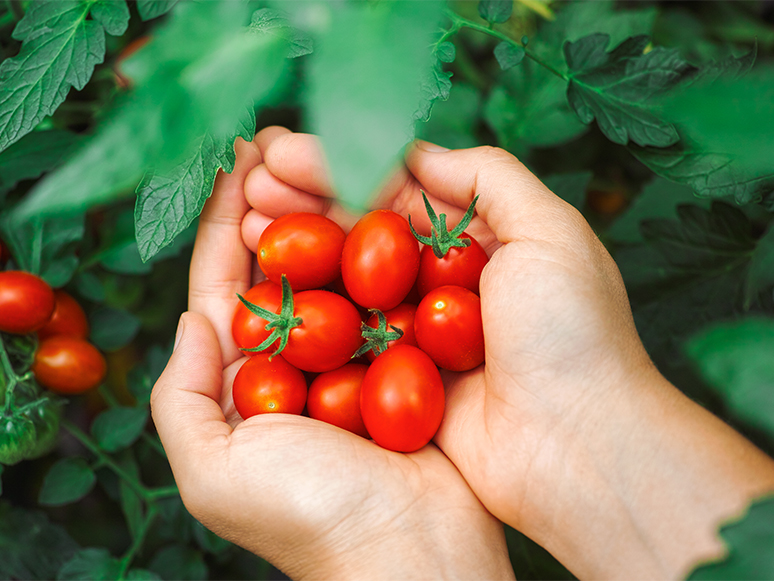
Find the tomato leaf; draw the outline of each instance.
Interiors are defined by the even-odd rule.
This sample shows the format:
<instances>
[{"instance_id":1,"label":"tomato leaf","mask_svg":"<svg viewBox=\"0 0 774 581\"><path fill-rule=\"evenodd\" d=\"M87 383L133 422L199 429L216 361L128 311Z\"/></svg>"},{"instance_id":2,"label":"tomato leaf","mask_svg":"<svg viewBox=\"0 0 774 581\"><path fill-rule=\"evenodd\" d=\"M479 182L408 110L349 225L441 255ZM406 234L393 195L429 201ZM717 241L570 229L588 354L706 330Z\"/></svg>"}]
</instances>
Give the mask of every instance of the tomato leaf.
<instances>
[{"instance_id":1,"label":"tomato leaf","mask_svg":"<svg viewBox=\"0 0 774 581\"><path fill-rule=\"evenodd\" d=\"M148 419L148 411L144 408L116 407L101 412L94 421L91 427L91 433L101 448L109 452L116 452L132 445L142 434Z\"/></svg>"},{"instance_id":2,"label":"tomato leaf","mask_svg":"<svg viewBox=\"0 0 774 581\"><path fill-rule=\"evenodd\" d=\"M593 175L592 171L584 171L562 174L554 174L548 176L541 181L555 194L569 203L579 210L583 211L586 199L586 189Z\"/></svg>"},{"instance_id":3,"label":"tomato leaf","mask_svg":"<svg viewBox=\"0 0 774 581\"><path fill-rule=\"evenodd\" d=\"M120 561L112 557L107 549L101 548L87 548L79 551L67 562L62 566L57 575L57 581L75 581L86 579L97 581L107 581L119 578L121 567Z\"/></svg>"},{"instance_id":4,"label":"tomato leaf","mask_svg":"<svg viewBox=\"0 0 774 581\"><path fill-rule=\"evenodd\" d=\"M141 18L144 21L154 19L167 13L176 5L179 0L137 0L137 8Z\"/></svg>"},{"instance_id":5,"label":"tomato leaf","mask_svg":"<svg viewBox=\"0 0 774 581\"><path fill-rule=\"evenodd\" d=\"M153 387L163 371L171 355L171 344L167 349L156 345L148 350L142 363L137 365L131 369L128 375L128 386L130 391L141 405L150 403L150 395Z\"/></svg>"},{"instance_id":6,"label":"tomato leaf","mask_svg":"<svg viewBox=\"0 0 774 581\"><path fill-rule=\"evenodd\" d=\"M479 16L488 22L493 23L502 23L507 21L511 16L513 8L513 0L480 0L478 7Z\"/></svg>"},{"instance_id":7,"label":"tomato leaf","mask_svg":"<svg viewBox=\"0 0 774 581\"><path fill-rule=\"evenodd\" d=\"M144 504L143 500L129 484L122 478L119 483L121 508L131 535L134 540L138 540L138 535L141 529L144 518ZM139 481L140 477L140 473L138 464L131 455L122 458L121 466L126 473L130 474Z\"/></svg>"},{"instance_id":8,"label":"tomato leaf","mask_svg":"<svg viewBox=\"0 0 774 581\"><path fill-rule=\"evenodd\" d=\"M102 306L93 311L89 317L91 330L89 339L99 348L104 351L115 351L129 344L138 333L141 325L140 320L133 314L125 310L106 306Z\"/></svg>"},{"instance_id":9,"label":"tomato leaf","mask_svg":"<svg viewBox=\"0 0 774 581\"><path fill-rule=\"evenodd\" d=\"M127 575L126 579L130 581L152 581L161 580L162 578L155 573L151 571L144 569L131 569Z\"/></svg>"},{"instance_id":10,"label":"tomato leaf","mask_svg":"<svg viewBox=\"0 0 774 581\"><path fill-rule=\"evenodd\" d=\"M47 131L35 131L25 136L0 153L0 202L3 195L19 182L23 180L36 178L60 164L63 160L74 148L80 139L78 135L68 131L60 130L51 130Z\"/></svg>"},{"instance_id":11,"label":"tomato leaf","mask_svg":"<svg viewBox=\"0 0 774 581\"><path fill-rule=\"evenodd\" d=\"M439 44L436 48L436 55L439 60L444 63L451 63L455 61L456 55L456 48L454 44L450 41L446 41Z\"/></svg>"},{"instance_id":12,"label":"tomato leaf","mask_svg":"<svg viewBox=\"0 0 774 581\"><path fill-rule=\"evenodd\" d=\"M156 573L164 579L173 579L197 581L206 579L208 574L207 567L200 552L188 546L176 544L161 549L154 556L148 566L150 570Z\"/></svg>"},{"instance_id":13,"label":"tomato leaf","mask_svg":"<svg viewBox=\"0 0 774 581\"><path fill-rule=\"evenodd\" d=\"M481 98L480 92L473 87L464 83L456 83L447 101L438 101L433 106L431 118L425 123L418 125L417 130L418 136L422 139L454 149L474 147L479 144L476 134L480 112Z\"/></svg>"},{"instance_id":14,"label":"tomato leaf","mask_svg":"<svg viewBox=\"0 0 774 581\"><path fill-rule=\"evenodd\" d=\"M75 502L86 496L92 489L96 480L94 472L84 459L80 457L67 457L59 460L51 467L45 477L38 498L40 504L50 506L59 506Z\"/></svg>"},{"instance_id":15,"label":"tomato leaf","mask_svg":"<svg viewBox=\"0 0 774 581\"><path fill-rule=\"evenodd\" d=\"M288 51L287 58L295 58L309 54L313 52L313 40L307 33L291 26L289 20L278 11L268 8L263 8L253 13L250 28L258 32L276 36L285 41L288 45Z\"/></svg>"},{"instance_id":16,"label":"tomato leaf","mask_svg":"<svg viewBox=\"0 0 774 581\"><path fill-rule=\"evenodd\" d=\"M507 70L519 64L523 59L525 55L524 49L507 42L503 41L496 46L494 50L494 55L502 70Z\"/></svg>"}]
</instances>

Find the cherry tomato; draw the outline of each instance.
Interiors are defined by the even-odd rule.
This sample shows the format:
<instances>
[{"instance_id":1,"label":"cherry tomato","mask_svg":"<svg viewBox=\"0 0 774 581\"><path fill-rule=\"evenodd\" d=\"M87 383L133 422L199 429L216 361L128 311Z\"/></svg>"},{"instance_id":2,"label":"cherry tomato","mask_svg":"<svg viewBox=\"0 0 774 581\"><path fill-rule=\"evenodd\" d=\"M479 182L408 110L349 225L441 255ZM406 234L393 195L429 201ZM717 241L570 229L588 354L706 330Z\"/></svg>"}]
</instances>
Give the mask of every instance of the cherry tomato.
<instances>
[{"instance_id":1,"label":"cherry tomato","mask_svg":"<svg viewBox=\"0 0 774 581\"><path fill-rule=\"evenodd\" d=\"M251 312L240 302L235 311L232 323L232 336L239 349L256 347L269 337L270 331L266 330L267 321ZM282 299L282 291L280 286L271 281L267 280L256 285L243 295L246 300L275 313L279 313ZM257 352L243 352L247 355L252 356Z\"/></svg>"},{"instance_id":2,"label":"cherry tomato","mask_svg":"<svg viewBox=\"0 0 774 581\"><path fill-rule=\"evenodd\" d=\"M310 386L307 401L307 409L310 417L334 425L363 437L369 438L360 410L360 395L362 381L368 369L367 365L349 363L335 370L319 374L312 382Z\"/></svg>"},{"instance_id":3,"label":"cherry tomato","mask_svg":"<svg viewBox=\"0 0 774 581\"><path fill-rule=\"evenodd\" d=\"M387 210L376 210L365 215L357 222L346 238L342 256L342 277L348 293L356 303L368 308L375 308L384 311L394 308L404 300L414 284L419 266L419 246L410 229L407 220L394 212Z\"/></svg>"},{"instance_id":4,"label":"cherry tomato","mask_svg":"<svg viewBox=\"0 0 774 581\"><path fill-rule=\"evenodd\" d=\"M400 339L387 342L388 349L396 345L406 345L417 346L414 329L414 317L418 306L407 303L401 303L400 305L384 313L388 327L388 331L393 326L402 330L404 334ZM372 328L378 328L378 316L374 312L365 323ZM367 359L372 362L377 358L373 350L366 352Z\"/></svg>"},{"instance_id":5,"label":"cherry tomato","mask_svg":"<svg viewBox=\"0 0 774 581\"><path fill-rule=\"evenodd\" d=\"M417 343L420 349L429 355L438 366L453 371L465 371L480 365L484 360L484 338L479 297L468 289L456 286L443 286L429 292L419 304L415 317L415 331Z\"/></svg>"},{"instance_id":6,"label":"cherry tomato","mask_svg":"<svg viewBox=\"0 0 774 581\"><path fill-rule=\"evenodd\" d=\"M246 419L254 415L265 413L284 413L300 415L304 409L307 393L306 379L301 371L291 365L279 354L269 359L270 353L258 353L244 363L235 376L232 393L235 406L242 418Z\"/></svg>"},{"instance_id":7,"label":"cherry tomato","mask_svg":"<svg viewBox=\"0 0 774 581\"><path fill-rule=\"evenodd\" d=\"M88 338L89 332L89 325L85 312L78 302L68 293L60 289L54 291L55 299L55 307L51 318L42 328L38 330L38 336L40 340L56 335L67 335L84 339Z\"/></svg>"},{"instance_id":8,"label":"cherry tomato","mask_svg":"<svg viewBox=\"0 0 774 581\"><path fill-rule=\"evenodd\" d=\"M257 253L259 266L266 276L275 283L281 284L281 275L285 275L294 291L319 288L332 282L340 275L342 251L346 236L340 226L331 220L319 214L299 212L288 214L274 220L263 232L260 238Z\"/></svg>"},{"instance_id":9,"label":"cherry tomato","mask_svg":"<svg viewBox=\"0 0 774 581\"><path fill-rule=\"evenodd\" d=\"M376 443L387 449L400 452L413 452L423 447L433 438L443 418L445 399L443 384L438 370L430 358L418 348L406 345L400 345L388 349L371 364L363 380L361 391L361 412L367 430Z\"/></svg>"},{"instance_id":10,"label":"cherry tomato","mask_svg":"<svg viewBox=\"0 0 774 581\"><path fill-rule=\"evenodd\" d=\"M39 329L45 325L51 317L54 310L55 302L54 292L44 280L32 274L21 271L6 271L0 273L0 331L17 334L23 334L30 333Z\"/></svg>"},{"instance_id":11,"label":"cherry tomato","mask_svg":"<svg viewBox=\"0 0 774 581\"><path fill-rule=\"evenodd\" d=\"M282 354L289 363L304 371L319 372L331 371L347 363L363 342L360 330L362 320L355 306L342 296L325 290L309 290L294 295L294 315L303 321L300 325L290 330L288 342Z\"/></svg>"},{"instance_id":12,"label":"cherry tomato","mask_svg":"<svg viewBox=\"0 0 774 581\"><path fill-rule=\"evenodd\" d=\"M481 272L488 261L488 257L482 246L472 237L464 233L458 237L471 239L471 245L467 247L452 247L443 258L437 258L431 246L424 246L421 251L420 265L417 280L417 289L420 297L424 297L430 291L441 286L454 285L466 288L478 295Z\"/></svg>"},{"instance_id":13,"label":"cherry tomato","mask_svg":"<svg viewBox=\"0 0 774 581\"><path fill-rule=\"evenodd\" d=\"M106 363L102 354L89 342L79 338L67 336L54 336L42 341L39 345L31 368L38 382L52 391L61 394L78 394L98 386L104 378L106 373Z\"/></svg>"}]
</instances>

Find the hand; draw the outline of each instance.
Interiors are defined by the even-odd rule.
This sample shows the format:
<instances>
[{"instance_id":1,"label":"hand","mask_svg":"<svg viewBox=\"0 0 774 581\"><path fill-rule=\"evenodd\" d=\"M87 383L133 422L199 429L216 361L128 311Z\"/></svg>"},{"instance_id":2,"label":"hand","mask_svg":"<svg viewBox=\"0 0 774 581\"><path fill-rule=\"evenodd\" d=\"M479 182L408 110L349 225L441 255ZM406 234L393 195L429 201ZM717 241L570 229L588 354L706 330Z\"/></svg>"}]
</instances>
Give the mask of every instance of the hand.
<instances>
[{"instance_id":1,"label":"hand","mask_svg":"<svg viewBox=\"0 0 774 581\"><path fill-rule=\"evenodd\" d=\"M450 461L433 444L408 456L388 451L367 440L310 418L280 414L260 415L243 422L234 408L230 390L235 374L245 360L231 338L231 319L237 304L236 293L245 293L260 272L248 247L244 245L239 230L248 207L243 190L245 176L262 162L258 143L237 142L237 165L232 175L219 174L213 193L202 214L190 271L189 311L181 319L175 351L152 393L152 413L185 504L192 515L217 534L269 560L293 578L429 578L452 577L513 579L501 524L484 509Z\"/></svg>"},{"instance_id":2,"label":"hand","mask_svg":"<svg viewBox=\"0 0 774 581\"><path fill-rule=\"evenodd\" d=\"M451 152L420 141L407 152L406 165L374 200L374 206L410 215L420 231L429 227L418 189L426 191L437 213L445 212L453 225L478 193L477 216L467 229L492 256L481 278L481 300L486 346L486 365L465 374L446 373L447 410L436 440L491 513L543 544L579 577L671 577L684 574L698 558L716 556L722 548L713 534L720 520L741 509L750 497L774 486L772 462L737 434L685 398L657 372L637 336L625 289L616 265L579 212L554 195L509 153L487 147ZM253 246L268 220L292 211L324 212L347 228L357 219L335 203L323 160L315 138L274 129L259 140L266 162L251 172L244 185L252 209L242 222L245 243Z\"/></svg>"}]
</instances>

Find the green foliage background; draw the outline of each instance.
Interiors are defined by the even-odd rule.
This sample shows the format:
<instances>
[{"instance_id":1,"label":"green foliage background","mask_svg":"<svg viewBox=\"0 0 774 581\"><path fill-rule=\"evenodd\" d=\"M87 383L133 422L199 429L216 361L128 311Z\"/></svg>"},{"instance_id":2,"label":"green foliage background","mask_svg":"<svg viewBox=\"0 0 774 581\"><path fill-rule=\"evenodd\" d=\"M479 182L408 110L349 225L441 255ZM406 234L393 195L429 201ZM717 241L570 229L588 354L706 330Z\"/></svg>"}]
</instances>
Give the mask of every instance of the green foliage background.
<instances>
[{"instance_id":1,"label":"green foliage background","mask_svg":"<svg viewBox=\"0 0 774 581\"><path fill-rule=\"evenodd\" d=\"M416 135L455 149L489 143L512 151L557 193L581 210L615 257L626 281L639 331L656 365L684 392L739 429L767 452L774 452L774 228L774 8L766 2L645 2L517 0L449 1L351 1L3 0L0 4L0 236L12 250L13 266L39 273L55 287L65 287L88 308L93 342L109 355L110 375L98 394L42 405L48 452L37 459L0 467L0 577L29 579L122 578L144 579L269 578L282 574L208 532L185 512L148 416L149 392L165 363L177 318L185 307L187 267L197 219L218 171L233 171L235 140L273 123L320 134L339 198L355 210L362 207L400 159L402 147ZM727 561L696 569L693 578L773 578L774 529L769 498L721 531L730 549ZM508 530L509 547L518 579L573 578L554 558L516 531ZM152 40L124 59L125 48L142 36ZM32 390L30 403L52 399ZM18 412L5 406L3 419Z\"/></svg>"}]
</instances>

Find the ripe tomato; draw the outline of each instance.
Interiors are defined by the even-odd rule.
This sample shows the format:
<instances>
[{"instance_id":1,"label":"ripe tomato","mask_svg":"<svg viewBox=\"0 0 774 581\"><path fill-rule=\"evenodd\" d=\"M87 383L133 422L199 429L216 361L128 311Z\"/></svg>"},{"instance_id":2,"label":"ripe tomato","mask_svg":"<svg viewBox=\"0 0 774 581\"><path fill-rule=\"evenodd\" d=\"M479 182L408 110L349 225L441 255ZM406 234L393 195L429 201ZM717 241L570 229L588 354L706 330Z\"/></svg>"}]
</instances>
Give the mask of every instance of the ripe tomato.
<instances>
[{"instance_id":1,"label":"ripe tomato","mask_svg":"<svg viewBox=\"0 0 774 581\"><path fill-rule=\"evenodd\" d=\"M419 304L415 317L415 331L417 343L420 349L427 353L438 366L453 371L465 371L480 365L484 360L484 339L480 303L479 297L469 290L458 286L443 286L429 292Z\"/></svg>"},{"instance_id":2,"label":"ripe tomato","mask_svg":"<svg viewBox=\"0 0 774 581\"><path fill-rule=\"evenodd\" d=\"M363 380L361 391L361 412L367 430L376 443L387 449L400 452L413 452L423 447L433 438L443 418L445 403L444 387L438 370L430 358L418 348L406 345L400 345L388 349L371 364Z\"/></svg>"},{"instance_id":3,"label":"ripe tomato","mask_svg":"<svg viewBox=\"0 0 774 581\"><path fill-rule=\"evenodd\" d=\"M482 246L472 237L463 233L458 237L470 239L471 245L467 247L451 247L443 258L437 258L431 246L424 246L421 251L420 265L417 280L417 289L420 297L424 297L430 291L441 286L454 285L466 288L479 295L479 282L482 270L489 260L487 255Z\"/></svg>"},{"instance_id":4,"label":"ripe tomato","mask_svg":"<svg viewBox=\"0 0 774 581\"><path fill-rule=\"evenodd\" d=\"M35 354L34 362L31 368L38 382L52 391L61 394L78 394L98 386L104 378L106 371L106 363L102 354L89 342L79 338L66 336L54 336L41 341Z\"/></svg>"},{"instance_id":5,"label":"ripe tomato","mask_svg":"<svg viewBox=\"0 0 774 581\"><path fill-rule=\"evenodd\" d=\"M346 236L340 226L331 220L319 214L298 212L285 215L274 220L263 232L260 238L257 253L259 266L266 276L275 283L281 284L281 275L285 275L294 291L298 291L322 287L334 281L340 275L342 251Z\"/></svg>"},{"instance_id":6,"label":"ripe tomato","mask_svg":"<svg viewBox=\"0 0 774 581\"><path fill-rule=\"evenodd\" d=\"M54 310L55 302L54 292L44 280L32 274L21 271L6 271L0 273L0 331L17 334L26 334L40 329L51 317Z\"/></svg>"},{"instance_id":7,"label":"ripe tomato","mask_svg":"<svg viewBox=\"0 0 774 581\"><path fill-rule=\"evenodd\" d=\"M342 256L342 277L347 290L354 301L362 306L386 311L395 307L402 302L414 284L419 266L419 246L410 229L407 221L401 216L389 210L376 210L365 215L357 222L346 238Z\"/></svg>"},{"instance_id":8,"label":"ripe tomato","mask_svg":"<svg viewBox=\"0 0 774 581\"><path fill-rule=\"evenodd\" d=\"M300 415L304 409L307 393L307 384L303 373L291 365L280 355L275 356L269 361L270 353L259 353L246 361L239 370L234 380L232 394L235 406L242 418L246 419L254 415L265 413L286 413Z\"/></svg>"},{"instance_id":9,"label":"ripe tomato","mask_svg":"<svg viewBox=\"0 0 774 581\"><path fill-rule=\"evenodd\" d=\"M84 339L88 338L89 332L89 325L85 312L78 302L68 293L60 289L54 291L55 299L55 306L54 311L50 319L42 328L38 330L38 336L40 340L56 335L67 335Z\"/></svg>"},{"instance_id":10,"label":"ripe tomato","mask_svg":"<svg viewBox=\"0 0 774 581\"><path fill-rule=\"evenodd\" d=\"M361 320L359 312L353 304L341 296L325 290L309 290L294 295L294 316L302 319L302 324L290 330L288 342L281 354L289 363L304 371L319 372L331 371L347 363L363 342L360 330Z\"/></svg>"},{"instance_id":11,"label":"ripe tomato","mask_svg":"<svg viewBox=\"0 0 774 581\"><path fill-rule=\"evenodd\" d=\"M418 306L407 303L401 303L400 305L384 313L388 327L393 326L403 331L403 336L397 340L390 341L386 344L388 349L396 345L406 345L417 346L414 329L414 317ZM378 328L378 316L374 312L365 323L374 329ZM369 361L373 362L377 357L372 349L365 354Z\"/></svg>"},{"instance_id":12,"label":"ripe tomato","mask_svg":"<svg viewBox=\"0 0 774 581\"><path fill-rule=\"evenodd\" d=\"M312 382L309 389L307 401L307 409L310 417L339 427L365 438L369 438L369 434L364 425L360 409L360 395L362 381L368 369L367 365L349 363L337 369L318 375Z\"/></svg>"},{"instance_id":13,"label":"ripe tomato","mask_svg":"<svg viewBox=\"0 0 774 581\"><path fill-rule=\"evenodd\" d=\"M269 337L270 332L264 328L269 323L259 316L252 313L240 302L235 311L232 323L232 336L239 349L256 347ZM271 281L267 280L252 287L243 297L248 301L275 313L279 313L282 299L282 291L280 286ZM246 355L252 356L256 352L245 352Z\"/></svg>"}]
</instances>

